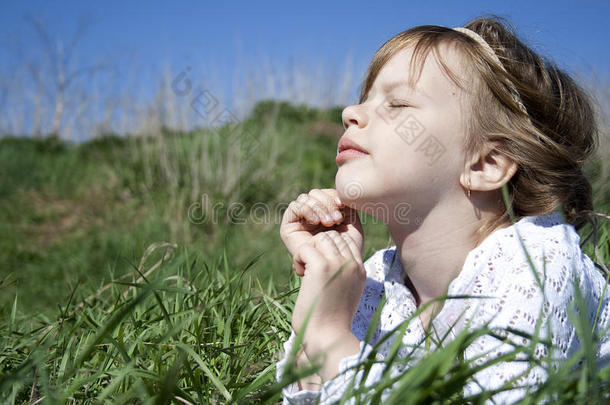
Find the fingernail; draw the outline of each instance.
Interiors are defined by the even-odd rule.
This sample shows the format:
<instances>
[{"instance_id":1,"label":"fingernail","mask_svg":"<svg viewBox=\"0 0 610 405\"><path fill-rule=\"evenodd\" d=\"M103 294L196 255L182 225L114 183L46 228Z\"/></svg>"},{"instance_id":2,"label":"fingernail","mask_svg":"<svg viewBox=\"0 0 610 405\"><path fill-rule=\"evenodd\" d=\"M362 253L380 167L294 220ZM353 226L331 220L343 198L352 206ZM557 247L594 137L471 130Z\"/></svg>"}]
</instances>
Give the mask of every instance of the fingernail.
<instances>
[{"instance_id":1,"label":"fingernail","mask_svg":"<svg viewBox=\"0 0 610 405\"><path fill-rule=\"evenodd\" d=\"M332 219L328 214L324 214L324 217L326 221L332 221Z\"/></svg>"},{"instance_id":2,"label":"fingernail","mask_svg":"<svg viewBox=\"0 0 610 405\"><path fill-rule=\"evenodd\" d=\"M337 220L341 219L342 216L340 212L338 211L334 211L333 214L333 218Z\"/></svg>"},{"instance_id":3,"label":"fingernail","mask_svg":"<svg viewBox=\"0 0 610 405\"><path fill-rule=\"evenodd\" d=\"M319 217L315 214L312 214L312 217L313 221L319 221Z\"/></svg>"},{"instance_id":4,"label":"fingernail","mask_svg":"<svg viewBox=\"0 0 610 405\"><path fill-rule=\"evenodd\" d=\"M342 205L342 203L339 197L335 197L335 200L337 204Z\"/></svg>"}]
</instances>

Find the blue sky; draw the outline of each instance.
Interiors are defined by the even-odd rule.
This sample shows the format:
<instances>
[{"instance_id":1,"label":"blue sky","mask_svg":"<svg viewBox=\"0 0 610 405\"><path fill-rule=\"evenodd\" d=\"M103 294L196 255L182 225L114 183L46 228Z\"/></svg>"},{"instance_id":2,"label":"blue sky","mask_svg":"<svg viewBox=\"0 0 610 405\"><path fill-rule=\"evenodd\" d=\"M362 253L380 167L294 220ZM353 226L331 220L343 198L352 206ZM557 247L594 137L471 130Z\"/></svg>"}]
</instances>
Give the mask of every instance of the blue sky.
<instances>
[{"instance_id":1,"label":"blue sky","mask_svg":"<svg viewBox=\"0 0 610 405\"><path fill-rule=\"evenodd\" d=\"M508 18L517 28L522 37L567 70L607 77L610 65L610 1L591 0L577 1L426 1L367 2L347 1L261 1L257 2L235 1L119 1L111 0L100 2L70 1L0 1L0 68L19 69L15 53L6 49L18 38L20 51L27 55L40 52L42 47L33 30L23 17L30 15L44 20L51 35L66 41L73 36L79 17L90 18L82 41L76 49L76 57L81 64L109 61L124 70L132 69L133 61L151 71L170 65L174 71L204 63L214 63L219 72L217 80L230 89L235 67L259 64L263 56L275 62L280 70L285 61L304 59L341 65L351 52L357 76L362 75L377 48L393 35L415 25L428 24L459 26L476 16L491 13ZM362 77L354 77L354 88Z\"/></svg>"},{"instance_id":2,"label":"blue sky","mask_svg":"<svg viewBox=\"0 0 610 405\"><path fill-rule=\"evenodd\" d=\"M257 2L235 1L120 1L112 0L100 2L72 1L3 1L0 7L0 38L19 34L31 48L39 46L23 18L27 14L43 17L53 32L67 38L74 32L78 17L88 15L93 20L84 39L89 46L81 50L88 58L104 53L136 52L143 60L155 64L167 58L177 61L199 55L234 56L235 46L239 43L246 55L259 49L271 55L284 56L293 53L313 54L331 58L338 52L353 48L360 56L370 56L389 37L414 25L427 24L458 26L475 16L486 13L494 13L511 19L522 34L533 43L539 43L558 59L569 66L588 65L607 69L610 61L610 23L610 2L598 0L570 1L413 1L380 2L334 1L263 1Z\"/></svg>"}]
</instances>

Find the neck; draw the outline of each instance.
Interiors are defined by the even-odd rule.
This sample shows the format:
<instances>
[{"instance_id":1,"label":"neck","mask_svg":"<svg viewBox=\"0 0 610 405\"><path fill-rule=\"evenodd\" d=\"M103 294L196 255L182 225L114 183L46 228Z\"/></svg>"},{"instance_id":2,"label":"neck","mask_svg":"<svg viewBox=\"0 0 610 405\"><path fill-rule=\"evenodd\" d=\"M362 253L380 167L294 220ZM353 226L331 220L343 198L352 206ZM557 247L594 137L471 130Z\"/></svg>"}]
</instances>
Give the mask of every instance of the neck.
<instances>
[{"instance_id":1,"label":"neck","mask_svg":"<svg viewBox=\"0 0 610 405\"><path fill-rule=\"evenodd\" d=\"M492 213L475 210L469 200L459 200L440 202L417 221L408 224L392 222L388 224L389 231L396 245L397 253L408 278L407 285L413 292L418 306L423 305L447 293L448 287L452 280L456 278L461 270L467 255L477 245L477 230ZM430 318L434 317L435 309L432 305L427 312Z\"/></svg>"}]
</instances>

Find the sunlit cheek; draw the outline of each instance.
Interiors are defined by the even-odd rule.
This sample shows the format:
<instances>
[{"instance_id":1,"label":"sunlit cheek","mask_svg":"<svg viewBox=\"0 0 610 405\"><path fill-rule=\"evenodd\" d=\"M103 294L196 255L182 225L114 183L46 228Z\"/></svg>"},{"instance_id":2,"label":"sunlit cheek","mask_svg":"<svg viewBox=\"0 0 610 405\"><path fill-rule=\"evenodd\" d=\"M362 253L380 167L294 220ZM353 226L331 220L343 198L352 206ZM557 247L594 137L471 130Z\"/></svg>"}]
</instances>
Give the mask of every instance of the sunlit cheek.
<instances>
[{"instance_id":1,"label":"sunlit cheek","mask_svg":"<svg viewBox=\"0 0 610 405\"><path fill-rule=\"evenodd\" d=\"M379 105L374 111L375 117L378 119L378 123L388 126L392 129L396 129L402 121L404 121L408 114L405 108L390 107L383 105Z\"/></svg>"}]
</instances>

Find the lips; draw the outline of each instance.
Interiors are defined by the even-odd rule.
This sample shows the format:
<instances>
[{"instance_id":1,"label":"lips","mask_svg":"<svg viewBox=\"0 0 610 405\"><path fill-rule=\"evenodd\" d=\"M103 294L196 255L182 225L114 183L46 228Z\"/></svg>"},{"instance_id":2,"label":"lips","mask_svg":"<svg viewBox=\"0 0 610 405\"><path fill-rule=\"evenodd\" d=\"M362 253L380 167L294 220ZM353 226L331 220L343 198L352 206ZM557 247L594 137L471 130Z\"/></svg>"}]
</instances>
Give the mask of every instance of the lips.
<instances>
[{"instance_id":1,"label":"lips","mask_svg":"<svg viewBox=\"0 0 610 405\"><path fill-rule=\"evenodd\" d=\"M345 150L349 149L353 149L360 152L368 154L368 152L358 144L350 139L344 137L339 140L338 145L338 153L340 153Z\"/></svg>"},{"instance_id":2,"label":"lips","mask_svg":"<svg viewBox=\"0 0 610 405\"><path fill-rule=\"evenodd\" d=\"M338 149L336 159L336 163L339 165L351 159L363 157L368 155L367 151L355 142L346 137L341 138L338 144Z\"/></svg>"}]
</instances>

